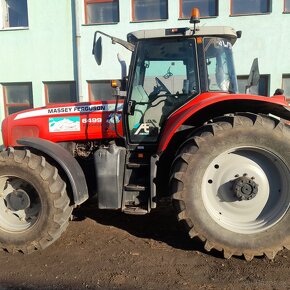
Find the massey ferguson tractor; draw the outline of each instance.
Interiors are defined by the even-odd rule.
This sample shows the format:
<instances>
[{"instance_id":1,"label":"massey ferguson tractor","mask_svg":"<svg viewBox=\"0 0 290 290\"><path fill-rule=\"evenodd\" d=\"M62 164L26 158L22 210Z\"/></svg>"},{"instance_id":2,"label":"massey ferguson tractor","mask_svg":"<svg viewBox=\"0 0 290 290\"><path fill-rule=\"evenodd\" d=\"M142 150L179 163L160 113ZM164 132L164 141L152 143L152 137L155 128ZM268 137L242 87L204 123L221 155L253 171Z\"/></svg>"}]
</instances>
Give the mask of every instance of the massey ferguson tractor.
<instances>
[{"instance_id":1,"label":"massey ferguson tractor","mask_svg":"<svg viewBox=\"0 0 290 290\"><path fill-rule=\"evenodd\" d=\"M272 260L278 251L290 247L290 126L286 124L290 119L290 112L284 96L265 97L256 95L238 93L232 50L233 45L241 33L229 27L215 27L199 26L198 10L194 9L191 19L192 27L140 31L129 33L126 41L96 31L93 52L98 63L102 63L102 42L97 33L105 36L130 50L132 54L129 75L124 75L115 91L113 101L60 104L18 112L7 117L2 124L2 132L5 149L0 153L0 247L6 251L28 253L45 248L55 241L67 228L73 209L88 200L94 201L98 208L119 210L127 214L139 215L148 213L157 207L160 198L170 196L178 218L191 238L199 238L207 251L214 249L223 253L224 257L243 256L246 260L265 255ZM248 82L249 88L257 83L257 72L252 71Z\"/></svg>"}]
</instances>

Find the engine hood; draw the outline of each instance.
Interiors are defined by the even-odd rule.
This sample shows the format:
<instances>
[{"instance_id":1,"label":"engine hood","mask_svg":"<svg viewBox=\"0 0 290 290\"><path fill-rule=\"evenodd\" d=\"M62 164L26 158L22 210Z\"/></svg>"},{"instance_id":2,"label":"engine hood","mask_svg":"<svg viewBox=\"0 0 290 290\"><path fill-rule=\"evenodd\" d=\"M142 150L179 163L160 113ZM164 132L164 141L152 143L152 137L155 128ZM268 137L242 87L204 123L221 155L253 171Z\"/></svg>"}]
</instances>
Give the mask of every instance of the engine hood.
<instances>
[{"instance_id":1,"label":"engine hood","mask_svg":"<svg viewBox=\"0 0 290 290\"><path fill-rule=\"evenodd\" d=\"M2 131L3 141L5 146L17 146L17 140L24 137L37 137L56 142L102 139L110 139L119 138L115 130L114 120L115 102L112 101L96 102L74 103L64 104L60 104L27 110L16 113L9 116L2 122ZM122 135L122 127L121 112L124 104L121 101L118 106L116 118L118 133Z\"/></svg>"}]
</instances>

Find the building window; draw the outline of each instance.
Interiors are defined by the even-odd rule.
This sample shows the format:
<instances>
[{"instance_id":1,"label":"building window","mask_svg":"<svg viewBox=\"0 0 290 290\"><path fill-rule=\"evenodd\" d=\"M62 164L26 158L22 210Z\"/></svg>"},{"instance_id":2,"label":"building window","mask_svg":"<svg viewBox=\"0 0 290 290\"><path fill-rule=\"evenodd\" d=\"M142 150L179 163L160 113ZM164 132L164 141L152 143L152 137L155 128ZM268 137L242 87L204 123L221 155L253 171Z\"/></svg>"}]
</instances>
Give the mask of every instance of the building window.
<instances>
[{"instance_id":1,"label":"building window","mask_svg":"<svg viewBox=\"0 0 290 290\"><path fill-rule=\"evenodd\" d=\"M111 23L115 23L119 22L119 0L84 0L85 2L85 12L86 24Z\"/></svg>"},{"instance_id":2,"label":"building window","mask_svg":"<svg viewBox=\"0 0 290 290\"><path fill-rule=\"evenodd\" d=\"M200 11L200 16L203 17L213 17L218 16L218 0L180 0L180 18L186 19L190 19L191 13L192 8L198 8Z\"/></svg>"},{"instance_id":3,"label":"building window","mask_svg":"<svg viewBox=\"0 0 290 290\"><path fill-rule=\"evenodd\" d=\"M28 27L28 15L27 4L27 0L0 0L0 28L3 29L13 27Z\"/></svg>"},{"instance_id":4,"label":"building window","mask_svg":"<svg viewBox=\"0 0 290 290\"><path fill-rule=\"evenodd\" d=\"M258 86L255 86L251 87L250 92L252 94L260 95L265 96L269 96L269 84L270 76L268 75L260 75L260 78ZM238 76L238 89L239 93L245 93L246 89L247 82L248 80L248 76Z\"/></svg>"},{"instance_id":5,"label":"building window","mask_svg":"<svg viewBox=\"0 0 290 290\"><path fill-rule=\"evenodd\" d=\"M290 105L290 74L286 75L283 75L282 80L282 88L284 91L284 95L285 95L288 102Z\"/></svg>"},{"instance_id":6,"label":"building window","mask_svg":"<svg viewBox=\"0 0 290 290\"><path fill-rule=\"evenodd\" d=\"M271 0L231 0L231 15L244 15L257 14L261 14L270 13L271 11Z\"/></svg>"},{"instance_id":7,"label":"building window","mask_svg":"<svg viewBox=\"0 0 290 290\"><path fill-rule=\"evenodd\" d=\"M147 1L141 0L132 0L132 10L133 16L132 14L133 21L144 21L157 20L168 19L168 0L145 0Z\"/></svg>"},{"instance_id":8,"label":"building window","mask_svg":"<svg viewBox=\"0 0 290 290\"><path fill-rule=\"evenodd\" d=\"M285 13L289 13L290 11L290 0L284 0L284 11Z\"/></svg>"},{"instance_id":9,"label":"building window","mask_svg":"<svg viewBox=\"0 0 290 290\"><path fill-rule=\"evenodd\" d=\"M113 90L111 86L111 81L107 80L101 80L99 81L90 81L88 82L89 90L89 100L92 101L101 101L112 100L113 98L112 93L113 95Z\"/></svg>"},{"instance_id":10,"label":"building window","mask_svg":"<svg viewBox=\"0 0 290 290\"><path fill-rule=\"evenodd\" d=\"M77 101L76 96L76 87L75 82L46 82L45 85L45 92L46 104L47 104L68 103Z\"/></svg>"},{"instance_id":11,"label":"building window","mask_svg":"<svg viewBox=\"0 0 290 290\"><path fill-rule=\"evenodd\" d=\"M4 100L5 114L7 116L14 113L27 109L32 108L33 106L32 88L32 84L30 83L4 83L6 84L2 84Z\"/></svg>"}]
</instances>

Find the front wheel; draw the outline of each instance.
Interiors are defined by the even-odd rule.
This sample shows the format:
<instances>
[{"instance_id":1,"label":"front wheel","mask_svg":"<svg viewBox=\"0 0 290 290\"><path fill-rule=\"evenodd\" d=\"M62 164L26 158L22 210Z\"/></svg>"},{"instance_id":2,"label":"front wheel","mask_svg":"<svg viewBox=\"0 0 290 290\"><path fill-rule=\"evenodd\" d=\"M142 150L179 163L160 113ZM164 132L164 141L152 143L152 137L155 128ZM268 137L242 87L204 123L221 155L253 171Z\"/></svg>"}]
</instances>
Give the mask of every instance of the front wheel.
<instances>
[{"instance_id":1,"label":"front wheel","mask_svg":"<svg viewBox=\"0 0 290 290\"><path fill-rule=\"evenodd\" d=\"M218 118L212 123L206 125L196 134L187 140L180 149L173 165L173 172L171 180L171 188L173 196L173 201L178 213L178 218L184 222L191 237L199 237L204 243L206 250L216 249L222 252L227 259L233 255L243 255L249 261L255 256L267 255L271 260L282 247L289 248L290 240L290 127L274 119L264 116L249 114L241 114L232 117L228 116Z\"/></svg>"},{"instance_id":2,"label":"front wheel","mask_svg":"<svg viewBox=\"0 0 290 290\"><path fill-rule=\"evenodd\" d=\"M1 152L0 157L0 247L5 250L12 253L17 252L30 253L36 250L45 248L57 239L66 228L72 209L69 205L70 201L66 191L66 185L59 175L57 169L46 161L44 157L36 155L27 150L16 150L9 148L8 150Z\"/></svg>"}]
</instances>

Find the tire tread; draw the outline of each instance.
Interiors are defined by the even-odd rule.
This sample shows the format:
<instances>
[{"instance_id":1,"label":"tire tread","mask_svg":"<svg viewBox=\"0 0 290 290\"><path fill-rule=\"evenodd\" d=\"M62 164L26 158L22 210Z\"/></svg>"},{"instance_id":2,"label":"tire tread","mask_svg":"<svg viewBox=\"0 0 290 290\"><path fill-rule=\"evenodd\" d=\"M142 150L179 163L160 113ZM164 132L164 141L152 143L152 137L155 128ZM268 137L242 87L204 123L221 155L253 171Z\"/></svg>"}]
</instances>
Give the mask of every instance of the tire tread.
<instances>
[{"instance_id":1,"label":"tire tread","mask_svg":"<svg viewBox=\"0 0 290 290\"><path fill-rule=\"evenodd\" d=\"M233 115L225 115L217 118L210 123L203 126L199 131L195 132L195 135L186 140L180 148L174 161L172 166L170 184L173 205L177 213L177 218L180 222L185 223L186 227L191 238L197 237L204 242L204 248L208 251L215 249L222 252L225 258L229 259L233 256L243 256L247 261L251 261L256 256L260 256L264 255L272 260L278 252L284 247L290 249L290 243L283 244L280 248L275 247L267 249L263 251L242 251L239 249L231 248L231 249L205 238L202 233L199 232L194 225L194 221L190 219L187 213L185 197L184 180L188 166L194 155L204 143L206 143L208 139L220 134L220 132L233 128L242 127L251 127L255 126L263 128L266 126L282 132L289 137L290 126L286 125L275 118L251 113L237 113ZM287 135L285 132L287 129Z\"/></svg>"},{"instance_id":2,"label":"tire tread","mask_svg":"<svg viewBox=\"0 0 290 290\"><path fill-rule=\"evenodd\" d=\"M6 166L5 163L9 166L19 166L24 167L30 170L34 176L38 176L44 187L46 187L49 193L47 198L52 200L53 208L52 207L53 214L51 220L47 221L46 229L42 231L42 235L37 239L32 241L28 241L20 245L8 245L5 243L0 243L0 248L5 251L11 253L21 252L24 254L29 254L38 250L45 248L57 240L66 229L69 223L69 217L71 216L72 208L70 205L70 200L66 191L66 185L59 175L57 168L51 165L46 161L45 157L34 154L28 149L21 150L10 147L0 153L1 166Z\"/></svg>"}]
</instances>

